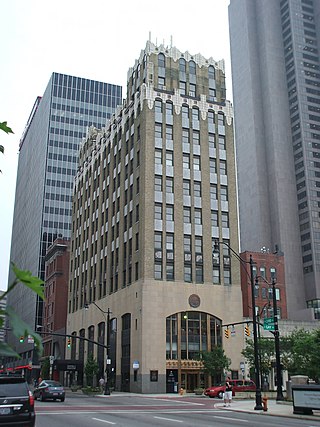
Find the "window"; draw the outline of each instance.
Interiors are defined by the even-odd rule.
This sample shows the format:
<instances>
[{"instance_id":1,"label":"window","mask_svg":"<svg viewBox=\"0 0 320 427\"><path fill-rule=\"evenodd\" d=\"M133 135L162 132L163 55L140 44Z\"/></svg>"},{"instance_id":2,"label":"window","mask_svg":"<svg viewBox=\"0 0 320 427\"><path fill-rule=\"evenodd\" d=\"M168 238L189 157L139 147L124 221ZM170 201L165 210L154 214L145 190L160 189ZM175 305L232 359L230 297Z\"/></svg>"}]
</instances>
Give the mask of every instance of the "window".
<instances>
[{"instance_id":1,"label":"window","mask_svg":"<svg viewBox=\"0 0 320 427\"><path fill-rule=\"evenodd\" d=\"M195 209L194 212L194 221L196 225L202 225L202 213L201 209Z\"/></svg>"},{"instance_id":2,"label":"window","mask_svg":"<svg viewBox=\"0 0 320 427\"><path fill-rule=\"evenodd\" d=\"M266 268L264 267L260 267L260 276L264 278L266 278Z\"/></svg>"},{"instance_id":3,"label":"window","mask_svg":"<svg viewBox=\"0 0 320 427\"><path fill-rule=\"evenodd\" d=\"M196 84L194 84L190 83L189 86L189 96L194 97L196 96Z\"/></svg>"},{"instance_id":4,"label":"window","mask_svg":"<svg viewBox=\"0 0 320 427\"><path fill-rule=\"evenodd\" d=\"M166 193L174 193L174 182L173 178L169 177L166 177Z\"/></svg>"},{"instance_id":5,"label":"window","mask_svg":"<svg viewBox=\"0 0 320 427\"><path fill-rule=\"evenodd\" d=\"M161 68L165 68L165 58L164 54L160 53L158 56L158 67Z\"/></svg>"},{"instance_id":6,"label":"window","mask_svg":"<svg viewBox=\"0 0 320 427\"><path fill-rule=\"evenodd\" d=\"M162 165L162 150L158 149L155 149L155 164Z\"/></svg>"},{"instance_id":7,"label":"window","mask_svg":"<svg viewBox=\"0 0 320 427\"><path fill-rule=\"evenodd\" d=\"M210 199L213 200L217 200L217 185L215 184L210 184Z\"/></svg>"},{"instance_id":8,"label":"window","mask_svg":"<svg viewBox=\"0 0 320 427\"><path fill-rule=\"evenodd\" d=\"M191 236L185 235L184 238L184 252L191 253ZM192 261L190 260L192 259L188 260L188 261Z\"/></svg>"},{"instance_id":9,"label":"window","mask_svg":"<svg viewBox=\"0 0 320 427\"><path fill-rule=\"evenodd\" d=\"M158 139L162 139L162 124L159 123L155 123L155 138Z\"/></svg>"},{"instance_id":10,"label":"window","mask_svg":"<svg viewBox=\"0 0 320 427\"><path fill-rule=\"evenodd\" d=\"M174 264L172 263L167 263L166 266L166 280L171 281L175 280L174 279Z\"/></svg>"},{"instance_id":11,"label":"window","mask_svg":"<svg viewBox=\"0 0 320 427\"><path fill-rule=\"evenodd\" d=\"M189 283L192 282L192 269L191 265L185 265L184 268L184 281Z\"/></svg>"},{"instance_id":12,"label":"window","mask_svg":"<svg viewBox=\"0 0 320 427\"><path fill-rule=\"evenodd\" d=\"M211 211L211 226L214 227L218 227L219 225L218 215L218 211Z\"/></svg>"},{"instance_id":13,"label":"window","mask_svg":"<svg viewBox=\"0 0 320 427\"><path fill-rule=\"evenodd\" d=\"M183 168L190 169L190 155L188 154L183 154Z\"/></svg>"},{"instance_id":14,"label":"window","mask_svg":"<svg viewBox=\"0 0 320 427\"><path fill-rule=\"evenodd\" d=\"M224 268L224 284L226 285L230 285L231 283L231 273L230 269L228 269Z\"/></svg>"},{"instance_id":15,"label":"window","mask_svg":"<svg viewBox=\"0 0 320 427\"><path fill-rule=\"evenodd\" d=\"M219 166L220 168L220 175L227 175L227 165L225 160L220 160Z\"/></svg>"},{"instance_id":16,"label":"window","mask_svg":"<svg viewBox=\"0 0 320 427\"><path fill-rule=\"evenodd\" d=\"M170 102L166 102L166 117L172 116L173 114L173 104Z\"/></svg>"},{"instance_id":17,"label":"window","mask_svg":"<svg viewBox=\"0 0 320 427\"><path fill-rule=\"evenodd\" d=\"M172 141L173 139L173 127L170 125L166 125L166 141Z\"/></svg>"},{"instance_id":18,"label":"window","mask_svg":"<svg viewBox=\"0 0 320 427\"><path fill-rule=\"evenodd\" d=\"M165 78L163 77L158 77L158 88L160 89L164 89L165 85Z\"/></svg>"},{"instance_id":19,"label":"window","mask_svg":"<svg viewBox=\"0 0 320 427\"><path fill-rule=\"evenodd\" d=\"M162 114L162 100L156 99L155 102L155 113Z\"/></svg>"},{"instance_id":20,"label":"window","mask_svg":"<svg viewBox=\"0 0 320 427\"><path fill-rule=\"evenodd\" d=\"M195 75L196 73L196 65L194 61L190 61L189 64L189 72L191 75Z\"/></svg>"},{"instance_id":21,"label":"window","mask_svg":"<svg viewBox=\"0 0 320 427\"><path fill-rule=\"evenodd\" d=\"M219 266L213 266L213 272L212 279L214 284L219 284L220 282L220 270Z\"/></svg>"},{"instance_id":22,"label":"window","mask_svg":"<svg viewBox=\"0 0 320 427\"><path fill-rule=\"evenodd\" d=\"M184 223L189 224L187 223L191 223L191 208L189 207L184 207L183 210L183 217Z\"/></svg>"},{"instance_id":23,"label":"window","mask_svg":"<svg viewBox=\"0 0 320 427\"><path fill-rule=\"evenodd\" d=\"M209 109L207 116L208 123L209 125L213 125L215 122L214 111L210 110Z\"/></svg>"},{"instance_id":24,"label":"window","mask_svg":"<svg viewBox=\"0 0 320 427\"><path fill-rule=\"evenodd\" d=\"M183 180L183 195L190 196L191 194L190 185L190 181L188 180Z\"/></svg>"},{"instance_id":25,"label":"window","mask_svg":"<svg viewBox=\"0 0 320 427\"><path fill-rule=\"evenodd\" d=\"M173 205L166 205L166 221L174 221L174 209Z\"/></svg>"},{"instance_id":26,"label":"window","mask_svg":"<svg viewBox=\"0 0 320 427\"><path fill-rule=\"evenodd\" d=\"M225 186L221 186L220 189L220 193L221 201L228 201L228 188Z\"/></svg>"},{"instance_id":27,"label":"window","mask_svg":"<svg viewBox=\"0 0 320 427\"><path fill-rule=\"evenodd\" d=\"M226 150L226 145L225 138L226 137L219 135L219 149L222 150Z\"/></svg>"},{"instance_id":28,"label":"window","mask_svg":"<svg viewBox=\"0 0 320 427\"><path fill-rule=\"evenodd\" d=\"M156 203L155 206L155 220L162 220L162 204L160 204Z\"/></svg>"},{"instance_id":29,"label":"window","mask_svg":"<svg viewBox=\"0 0 320 427\"><path fill-rule=\"evenodd\" d=\"M185 59L181 58L180 57L179 64L179 71L183 73L186 73L186 63Z\"/></svg>"},{"instance_id":30,"label":"window","mask_svg":"<svg viewBox=\"0 0 320 427\"><path fill-rule=\"evenodd\" d=\"M200 156L193 156L193 169L196 170L200 171L201 169L200 160Z\"/></svg>"},{"instance_id":31,"label":"window","mask_svg":"<svg viewBox=\"0 0 320 427\"><path fill-rule=\"evenodd\" d=\"M193 145L199 146L200 144L200 135L199 131L193 131L192 138L193 136Z\"/></svg>"},{"instance_id":32,"label":"window","mask_svg":"<svg viewBox=\"0 0 320 427\"><path fill-rule=\"evenodd\" d=\"M217 172L216 165L216 159L214 158L209 158L209 165L210 173L215 173Z\"/></svg>"},{"instance_id":33,"label":"window","mask_svg":"<svg viewBox=\"0 0 320 427\"><path fill-rule=\"evenodd\" d=\"M166 166L173 166L173 151L168 151L167 149L166 154Z\"/></svg>"},{"instance_id":34,"label":"window","mask_svg":"<svg viewBox=\"0 0 320 427\"><path fill-rule=\"evenodd\" d=\"M185 105L183 105L182 108L182 121L187 121L188 123L189 119L189 107Z\"/></svg>"},{"instance_id":35,"label":"window","mask_svg":"<svg viewBox=\"0 0 320 427\"><path fill-rule=\"evenodd\" d=\"M208 69L208 77L209 79L213 79L214 81L215 77L215 70L213 66L209 66Z\"/></svg>"},{"instance_id":36,"label":"window","mask_svg":"<svg viewBox=\"0 0 320 427\"><path fill-rule=\"evenodd\" d=\"M160 263L155 263L154 266L154 278L160 280L162 279L162 264Z\"/></svg>"},{"instance_id":37,"label":"window","mask_svg":"<svg viewBox=\"0 0 320 427\"><path fill-rule=\"evenodd\" d=\"M196 283L203 283L203 268L202 264L201 266L196 265Z\"/></svg>"},{"instance_id":38,"label":"window","mask_svg":"<svg viewBox=\"0 0 320 427\"><path fill-rule=\"evenodd\" d=\"M214 149L215 147L215 134L213 134L209 133L208 137L209 149Z\"/></svg>"},{"instance_id":39,"label":"window","mask_svg":"<svg viewBox=\"0 0 320 427\"><path fill-rule=\"evenodd\" d=\"M179 84L179 89L181 93L181 95L185 95L186 93L186 82L180 81Z\"/></svg>"},{"instance_id":40,"label":"window","mask_svg":"<svg viewBox=\"0 0 320 427\"><path fill-rule=\"evenodd\" d=\"M272 267L270 269L271 280L272 279L276 280L277 276L276 278L276 268Z\"/></svg>"},{"instance_id":41,"label":"window","mask_svg":"<svg viewBox=\"0 0 320 427\"><path fill-rule=\"evenodd\" d=\"M163 192L162 191L162 177L158 175L156 175L155 178L155 191Z\"/></svg>"},{"instance_id":42,"label":"window","mask_svg":"<svg viewBox=\"0 0 320 427\"><path fill-rule=\"evenodd\" d=\"M190 143L189 136L189 129L182 129L182 143L184 144L188 144Z\"/></svg>"},{"instance_id":43,"label":"window","mask_svg":"<svg viewBox=\"0 0 320 427\"><path fill-rule=\"evenodd\" d=\"M229 219L228 212L222 212L221 215L221 219L222 227L225 228L229 228Z\"/></svg>"},{"instance_id":44,"label":"window","mask_svg":"<svg viewBox=\"0 0 320 427\"><path fill-rule=\"evenodd\" d=\"M198 122L199 120L199 109L197 108L192 108L192 121L194 122Z\"/></svg>"},{"instance_id":45,"label":"window","mask_svg":"<svg viewBox=\"0 0 320 427\"><path fill-rule=\"evenodd\" d=\"M220 112L218 114L218 125L220 126L224 126L225 124L224 118L224 114Z\"/></svg>"},{"instance_id":46,"label":"window","mask_svg":"<svg viewBox=\"0 0 320 427\"><path fill-rule=\"evenodd\" d=\"M196 181L194 183L194 196L197 197L201 197L201 183L202 182Z\"/></svg>"}]
</instances>

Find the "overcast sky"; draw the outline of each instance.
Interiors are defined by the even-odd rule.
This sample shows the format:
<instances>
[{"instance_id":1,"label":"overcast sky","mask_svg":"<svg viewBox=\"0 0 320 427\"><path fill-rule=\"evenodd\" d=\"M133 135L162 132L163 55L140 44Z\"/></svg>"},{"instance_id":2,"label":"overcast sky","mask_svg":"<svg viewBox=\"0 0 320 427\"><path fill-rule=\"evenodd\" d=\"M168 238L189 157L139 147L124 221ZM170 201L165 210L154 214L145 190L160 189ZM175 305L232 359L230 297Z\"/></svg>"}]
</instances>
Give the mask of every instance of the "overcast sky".
<instances>
[{"instance_id":1,"label":"overcast sky","mask_svg":"<svg viewBox=\"0 0 320 427\"><path fill-rule=\"evenodd\" d=\"M15 135L0 134L0 144L5 146L5 155L0 154L0 193L1 197L0 226L0 289L6 289L10 254L11 234L14 203L19 141L37 96L42 96L52 73L56 72L91 79L123 86L123 97L126 97L126 79L128 70L143 50L151 32L151 42L170 46L172 37L172 44L182 52L188 51L192 54L201 53L204 57L216 60L225 59L227 80L227 98L231 100L231 81L228 22L228 0L175 1L171 0L154 1L150 0L120 0L113 2L105 0L57 0L50 2L39 0L3 0L1 10L0 42L1 48L0 89L0 121L7 121Z\"/></svg>"}]
</instances>

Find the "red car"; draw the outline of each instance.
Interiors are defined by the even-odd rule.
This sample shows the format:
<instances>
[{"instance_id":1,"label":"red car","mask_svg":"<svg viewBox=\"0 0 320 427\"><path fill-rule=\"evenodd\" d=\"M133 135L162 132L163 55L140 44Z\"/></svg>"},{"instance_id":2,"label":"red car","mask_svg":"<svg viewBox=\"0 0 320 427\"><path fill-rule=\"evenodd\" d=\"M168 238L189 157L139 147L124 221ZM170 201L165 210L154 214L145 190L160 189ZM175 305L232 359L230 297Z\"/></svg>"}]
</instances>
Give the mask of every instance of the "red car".
<instances>
[{"instance_id":1,"label":"red car","mask_svg":"<svg viewBox=\"0 0 320 427\"><path fill-rule=\"evenodd\" d=\"M236 392L255 391L256 387L254 382L250 380L229 380L232 385L232 395L234 396ZM209 397L212 398L223 398L223 394L225 391L225 385L220 384L222 385L214 386L210 387L205 390L204 394Z\"/></svg>"}]
</instances>

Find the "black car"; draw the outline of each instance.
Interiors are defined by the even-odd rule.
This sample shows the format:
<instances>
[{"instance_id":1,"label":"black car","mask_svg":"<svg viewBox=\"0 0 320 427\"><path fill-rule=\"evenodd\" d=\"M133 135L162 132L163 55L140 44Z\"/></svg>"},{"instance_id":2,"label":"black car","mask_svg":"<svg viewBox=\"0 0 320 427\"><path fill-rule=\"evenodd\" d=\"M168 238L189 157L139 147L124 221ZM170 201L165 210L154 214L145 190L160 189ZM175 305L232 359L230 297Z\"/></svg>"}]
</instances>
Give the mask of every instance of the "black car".
<instances>
[{"instance_id":1,"label":"black car","mask_svg":"<svg viewBox=\"0 0 320 427\"><path fill-rule=\"evenodd\" d=\"M35 400L39 398L39 400L44 401L48 399L52 399L55 400L59 399L63 402L65 399L65 391L63 387L59 382L52 380L43 380L34 390L34 396Z\"/></svg>"},{"instance_id":2,"label":"black car","mask_svg":"<svg viewBox=\"0 0 320 427\"><path fill-rule=\"evenodd\" d=\"M11 426L23 426L34 427L35 425L34 397L27 383L23 377L13 376L0 376L0 426L10 427Z\"/></svg>"}]
</instances>

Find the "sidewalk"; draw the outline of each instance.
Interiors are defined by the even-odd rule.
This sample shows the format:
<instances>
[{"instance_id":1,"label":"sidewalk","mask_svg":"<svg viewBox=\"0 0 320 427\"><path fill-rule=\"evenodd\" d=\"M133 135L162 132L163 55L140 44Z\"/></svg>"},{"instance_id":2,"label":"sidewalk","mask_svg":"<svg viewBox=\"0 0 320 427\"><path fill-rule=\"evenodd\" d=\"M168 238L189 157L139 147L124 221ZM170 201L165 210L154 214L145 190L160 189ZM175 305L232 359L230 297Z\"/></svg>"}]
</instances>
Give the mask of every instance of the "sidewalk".
<instances>
[{"instance_id":1,"label":"sidewalk","mask_svg":"<svg viewBox=\"0 0 320 427\"><path fill-rule=\"evenodd\" d=\"M301 415L293 413L293 407L292 402L278 402L275 400L268 400L268 411L262 411L254 409L255 405L255 400L233 400L230 407L224 407L223 403L219 403L215 404L215 408L239 412L253 413L272 416L278 416L294 418L299 419L305 419L309 420L320 421L320 411L313 410L313 415Z\"/></svg>"}]
</instances>

